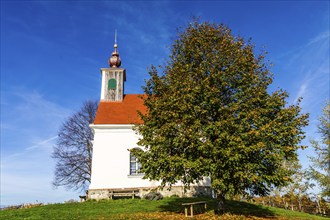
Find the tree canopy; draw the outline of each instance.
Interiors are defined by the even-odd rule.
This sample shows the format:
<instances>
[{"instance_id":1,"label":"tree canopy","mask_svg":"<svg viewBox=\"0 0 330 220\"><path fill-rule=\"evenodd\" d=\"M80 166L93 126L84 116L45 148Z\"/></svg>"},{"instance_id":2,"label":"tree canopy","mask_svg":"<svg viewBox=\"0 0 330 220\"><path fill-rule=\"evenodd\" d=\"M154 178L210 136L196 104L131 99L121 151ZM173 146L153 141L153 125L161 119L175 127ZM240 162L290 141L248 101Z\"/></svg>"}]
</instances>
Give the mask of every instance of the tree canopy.
<instances>
[{"instance_id":1,"label":"tree canopy","mask_svg":"<svg viewBox=\"0 0 330 220\"><path fill-rule=\"evenodd\" d=\"M320 123L318 127L318 131L321 136L321 141L312 140L311 143L314 150L317 156L310 157L313 166L310 167L310 173L312 177L318 182L321 188L321 195L330 198L330 102L329 100L323 110L323 115L319 118Z\"/></svg>"},{"instance_id":2,"label":"tree canopy","mask_svg":"<svg viewBox=\"0 0 330 220\"><path fill-rule=\"evenodd\" d=\"M84 190L89 186L91 175L91 167L93 146L92 142L94 135L89 125L94 122L94 120L98 106L98 102L94 101L86 101L79 110L70 116L62 125L59 130L56 146L54 146L52 157L55 159L56 163L53 184L55 187L64 186L68 189L73 189L77 190L79 189Z\"/></svg>"},{"instance_id":3,"label":"tree canopy","mask_svg":"<svg viewBox=\"0 0 330 220\"><path fill-rule=\"evenodd\" d=\"M250 40L246 41L241 37L233 35L230 29L224 25L194 21L178 33L178 37L173 44L171 54L165 64L160 67L161 71L152 66L149 71L150 77L143 88L145 93L144 102L148 112L140 115L145 124L137 125L136 130L142 137L137 144L144 147L144 151L134 151L142 166L142 170L145 174L145 178L161 181L163 186L170 186L178 181L182 181L187 187L206 176L211 177L212 188L224 199L224 195L233 194L239 194L248 191L254 194L262 195L267 194L272 185L278 186L282 185L289 180L290 171L283 166L283 162L296 160L300 142L304 137L303 127L308 123L308 115L300 113L299 100L296 105L287 106L286 99L289 95L284 91L280 90L270 93L267 89L274 79L264 58L265 52L257 56L254 53L254 46Z\"/></svg>"}]
</instances>

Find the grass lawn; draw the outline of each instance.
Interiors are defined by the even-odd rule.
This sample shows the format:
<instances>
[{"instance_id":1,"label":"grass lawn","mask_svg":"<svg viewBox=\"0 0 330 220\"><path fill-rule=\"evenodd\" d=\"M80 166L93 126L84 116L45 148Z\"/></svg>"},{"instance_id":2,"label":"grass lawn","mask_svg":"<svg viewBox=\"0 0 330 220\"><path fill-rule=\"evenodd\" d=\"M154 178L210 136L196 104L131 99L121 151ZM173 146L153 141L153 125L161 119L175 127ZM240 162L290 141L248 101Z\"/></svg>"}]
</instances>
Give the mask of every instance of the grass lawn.
<instances>
[{"instance_id":1,"label":"grass lawn","mask_svg":"<svg viewBox=\"0 0 330 220\"><path fill-rule=\"evenodd\" d=\"M197 213L195 217L189 219L282 219L318 219L323 220L330 219L298 212L252 204L244 202L232 201L228 201L227 206L227 212L223 215L215 215L213 210L216 204L215 199L187 198L174 198L172 197L157 201L153 201L141 199L129 199L94 201L89 201L82 203L77 203L55 204L40 206L31 208L11 210L4 210L0 211L0 219L6 220L17 219L43 219L41 220L71 219L127 219L184 219L184 209L181 203L206 200L208 205L207 211L203 212L197 208L195 209Z\"/></svg>"}]
</instances>

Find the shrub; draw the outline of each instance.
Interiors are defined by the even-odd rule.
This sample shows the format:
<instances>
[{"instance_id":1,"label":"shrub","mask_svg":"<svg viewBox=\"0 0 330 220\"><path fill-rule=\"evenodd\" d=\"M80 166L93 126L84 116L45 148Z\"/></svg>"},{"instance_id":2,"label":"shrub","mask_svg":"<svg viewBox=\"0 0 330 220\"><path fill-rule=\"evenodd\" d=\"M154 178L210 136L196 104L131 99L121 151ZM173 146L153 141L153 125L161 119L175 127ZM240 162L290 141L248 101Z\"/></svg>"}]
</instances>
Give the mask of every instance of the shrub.
<instances>
[{"instance_id":1,"label":"shrub","mask_svg":"<svg viewBox=\"0 0 330 220\"><path fill-rule=\"evenodd\" d=\"M150 200L159 200L163 199L163 197L161 193L157 192L150 192L144 196L145 199Z\"/></svg>"}]
</instances>

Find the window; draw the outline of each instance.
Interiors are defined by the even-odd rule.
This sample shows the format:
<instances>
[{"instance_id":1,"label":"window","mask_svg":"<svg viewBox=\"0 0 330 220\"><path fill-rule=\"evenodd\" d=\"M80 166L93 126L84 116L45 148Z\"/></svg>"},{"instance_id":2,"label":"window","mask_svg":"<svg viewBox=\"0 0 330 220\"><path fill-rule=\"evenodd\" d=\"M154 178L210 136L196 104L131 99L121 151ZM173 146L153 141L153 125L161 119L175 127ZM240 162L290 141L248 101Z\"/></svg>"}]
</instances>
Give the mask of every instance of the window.
<instances>
[{"instance_id":1,"label":"window","mask_svg":"<svg viewBox=\"0 0 330 220\"><path fill-rule=\"evenodd\" d=\"M141 164L140 164L135 156L131 153L130 154L130 175L136 175L141 174L140 172L141 168Z\"/></svg>"},{"instance_id":2,"label":"window","mask_svg":"<svg viewBox=\"0 0 330 220\"><path fill-rule=\"evenodd\" d=\"M108 82L108 90L116 89L116 80L112 78L112 80L111 78Z\"/></svg>"}]
</instances>

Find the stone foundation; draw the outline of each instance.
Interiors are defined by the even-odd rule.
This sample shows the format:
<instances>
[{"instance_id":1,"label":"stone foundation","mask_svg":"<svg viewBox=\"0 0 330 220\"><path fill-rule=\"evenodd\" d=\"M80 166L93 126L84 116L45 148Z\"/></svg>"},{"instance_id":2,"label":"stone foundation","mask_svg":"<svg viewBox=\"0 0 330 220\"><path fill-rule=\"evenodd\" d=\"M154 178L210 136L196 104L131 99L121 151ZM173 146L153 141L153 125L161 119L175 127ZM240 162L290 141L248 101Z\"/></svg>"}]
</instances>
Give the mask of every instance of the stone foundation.
<instances>
[{"instance_id":1,"label":"stone foundation","mask_svg":"<svg viewBox=\"0 0 330 220\"><path fill-rule=\"evenodd\" d=\"M212 197L212 188L209 186L191 186L190 189L189 189L184 192L184 188L180 186L174 186L169 190L165 188L163 189L156 188L158 187L151 187L129 188L125 188L93 189L89 189L88 192L88 196L87 194L88 199L97 200L106 199L110 199L111 197L111 193L112 191L121 190L133 191L134 189L134 192L138 191L138 195L141 199L142 198L147 194L150 192L157 192L161 193L164 197L176 196L181 197Z\"/></svg>"}]
</instances>

